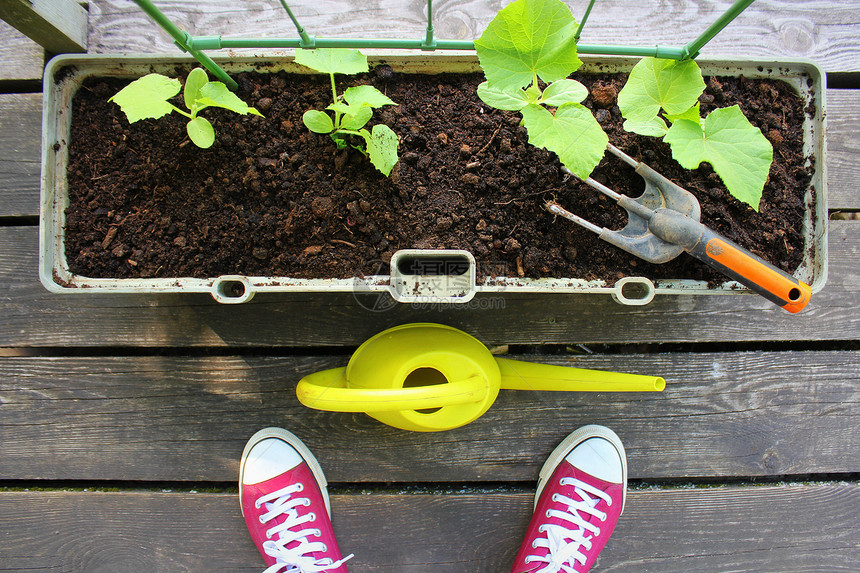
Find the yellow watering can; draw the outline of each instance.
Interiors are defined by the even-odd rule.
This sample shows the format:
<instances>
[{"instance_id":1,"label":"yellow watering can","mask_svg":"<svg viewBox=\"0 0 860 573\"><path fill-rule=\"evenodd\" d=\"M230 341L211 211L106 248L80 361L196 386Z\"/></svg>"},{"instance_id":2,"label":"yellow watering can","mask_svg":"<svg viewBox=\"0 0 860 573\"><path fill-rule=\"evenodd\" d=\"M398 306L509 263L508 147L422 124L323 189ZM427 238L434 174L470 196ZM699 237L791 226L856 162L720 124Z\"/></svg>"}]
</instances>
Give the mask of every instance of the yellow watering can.
<instances>
[{"instance_id":1,"label":"yellow watering can","mask_svg":"<svg viewBox=\"0 0 860 573\"><path fill-rule=\"evenodd\" d=\"M346 367L326 370L309 375L300 380L296 390L299 402L313 409L343 412L364 412L382 422L397 428L416 431L438 431L452 429L474 421L489 409L501 389L526 390L623 392L663 391L666 381L660 377L625 374L532 363L494 357L482 343L467 333L451 327L429 323L417 323L398 326L379 333L366 341L355 351Z\"/></svg>"}]
</instances>

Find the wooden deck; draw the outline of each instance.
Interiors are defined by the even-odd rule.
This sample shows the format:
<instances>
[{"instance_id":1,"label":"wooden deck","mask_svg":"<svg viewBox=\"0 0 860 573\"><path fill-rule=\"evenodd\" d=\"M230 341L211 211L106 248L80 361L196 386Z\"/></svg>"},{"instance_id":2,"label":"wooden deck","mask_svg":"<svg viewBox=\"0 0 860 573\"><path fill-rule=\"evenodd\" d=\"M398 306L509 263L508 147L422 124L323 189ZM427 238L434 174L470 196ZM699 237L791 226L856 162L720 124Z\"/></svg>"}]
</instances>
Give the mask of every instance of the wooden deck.
<instances>
[{"instance_id":1,"label":"wooden deck","mask_svg":"<svg viewBox=\"0 0 860 573\"><path fill-rule=\"evenodd\" d=\"M860 1L758 0L704 50L707 57L814 58L827 73L830 280L801 314L792 317L758 297L659 297L647 307L623 307L604 295L506 296L500 309L418 309L403 305L386 312L368 313L348 295L258 295L249 305L221 306L205 295L53 296L40 285L37 274L42 48L0 23L0 571L139 572L263 571L241 517L235 491L239 456L248 437L263 426L283 426L300 436L317 455L331 484L334 524L343 550L356 553L349 571L397 573L506 573L529 518L537 470L557 442L580 425L597 422L613 428L626 443L631 483L626 512L594 571L657 572L860 572L860 219ZM526 360L665 376L668 386L660 395L556 394L505 391L486 415L463 429L431 434L408 433L379 424L367 416L308 411L295 399L295 384L305 373L345 364L357 344L389 326L416 321L445 322ZM670 2L604 0L597 3L582 40L592 43L623 41L632 44L682 44L729 6L729 0ZM422 37L422 1L319 0L290 3L309 31L318 35ZM193 34L255 35L292 33L276 1L160 0L155 3ZM89 0L89 52L176 51L169 39L128 0ZM452 0L435 6L438 37L474 38L502 3L487 0ZM578 15L587 2L569 3Z\"/></svg>"}]
</instances>

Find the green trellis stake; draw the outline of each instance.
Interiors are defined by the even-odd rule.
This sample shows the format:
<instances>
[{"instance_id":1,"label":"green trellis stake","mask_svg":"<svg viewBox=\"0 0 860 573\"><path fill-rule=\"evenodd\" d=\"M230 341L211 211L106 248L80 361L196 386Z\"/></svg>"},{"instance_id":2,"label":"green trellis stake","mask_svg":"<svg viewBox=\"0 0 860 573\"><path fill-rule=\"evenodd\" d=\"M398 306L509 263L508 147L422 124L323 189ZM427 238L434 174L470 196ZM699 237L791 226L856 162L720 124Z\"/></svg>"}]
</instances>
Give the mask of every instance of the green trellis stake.
<instances>
[{"instance_id":1,"label":"green trellis stake","mask_svg":"<svg viewBox=\"0 0 860 573\"><path fill-rule=\"evenodd\" d=\"M137 5L170 35L178 47L193 56L210 72L233 91L238 86L203 50L250 48L338 48L399 49L431 51L442 50L474 50L474 42L467 40L443 40L434 38L432 0L427 0L427 25L425 37L420 39L317 38L309 35L300 24L284 0L279 0L297 31L299 38L223 38L219 36L192 36L180 29L149 0L133 0ZM696 39L681 47L659 46L642 47L614 45L577 44L578 52L587 54L648 57L682 60L695 58L706 44L755 0L737 0L723 14ZM577 40L596 0L590 1L576 34Z\"/></svg>"}]
</instances>

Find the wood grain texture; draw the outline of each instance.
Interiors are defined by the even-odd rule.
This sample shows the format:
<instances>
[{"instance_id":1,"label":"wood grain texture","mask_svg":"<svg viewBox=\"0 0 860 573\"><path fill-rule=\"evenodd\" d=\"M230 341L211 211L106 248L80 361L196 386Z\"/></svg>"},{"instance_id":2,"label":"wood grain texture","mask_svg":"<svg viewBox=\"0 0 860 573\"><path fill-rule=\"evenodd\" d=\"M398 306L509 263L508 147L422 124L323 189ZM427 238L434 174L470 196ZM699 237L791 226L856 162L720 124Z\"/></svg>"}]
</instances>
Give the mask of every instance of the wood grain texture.
<instances>
[{"instance_id":1,"label":"wood grain texture","mask_svg":"<svg viewBox=\"0 0 860 573\"><path fill-rule=\"evenodd\" d=\"M830 221L830 279L805 310L794 316L755 295L707 296L658 296L649 306L627 307L616 303L607 295L480 295L470 304L444 307L399 305L378 313L364 308L374 302L362 297L360 306L351 294L281 294L257 295L252 302L241 305L218 305L206 294L129 295L75 294L51 294L42 287L37 278L37 228L0 227L0 299L4 315L0 325L0 346L173 346L355 346L388 327L409 322L442 322L469 332L487 344L714 342L796 340L857 340L860 336L860 315L856 311L860 300L860 225L853 221Z\"/></svg>"},{"instance_id":2,"label":"wood grain texture","mask_svg":"<svg viewBox=\"0 0 860 573\"><path fill-rule=\"evenodd\" d=\"M860 136L860 90L832 89L827 91L827 156L828 206L831 211L847 210L852 211L860 210Z\"/></svg>"},{"instance_id":3,"label":"wood grain texture","mask_svg":"<svg viewBox=\"0 0 860 573\"><path fill-rule=\"evenodd\" d=\"M87 9L74 0L6 0L0 7L0 17L52 53L87 52Z\"/></svg>"},{"instance_id":4,"label":"wood grain texture","mask_svg":"<svg viewBox=\"0 0 860 573\"><path fill-rule=\"evenodd\" d=\"M464 427L441 433L412 433L388 427L363 414L338 414L307 409L296 400L295 385L300 378L318 370L346 365L347 357L170 357L0 358L0 479L188 481L232 481L238 470L238 459L247 438L263 426L285 426L305 440L335 482L423 482L532 481L548 453L574 428L594 422L612 427L625 440L632 479L686 479L860 472L860 443L852 429L860 426L860 352L759 352L687 354L599 355L565 358L523 357L552 364L663 376L669 385L663 393L582 393L503 391L486 415Z\"/></svg>"},{"instance_id":5,"label":"wood grain texture","mask_svg":"<svg viewBox=\"0 0 860 573\"><path fill-rule=\"evenodd\" d=\"M856 517L860 511L860 486L842 483L702 489L634 490L629 493L625 512L593 571L673 573L696 571L724 571L755 573L820 573L854 571L860 569L860 545L856 533ZM0 492L0 571L63 571L71 573L124 573L224 571L258 573L263 563L248 535L234 494L130 492ZM521 542L532 508L532 493L471 493L442 495L381 493L369 495L333 494L331 503L335 529L342 551L356 554L347 564L352 573L495 573L507 571Z\"/></svg>"},{"instance_id":6,"label":"wood grain texture","mask_svg":"<svg viewBox=\"0 0 860 573\"><path fill-rule=\"evenodd\" d=\"M0 20L0 66L0 81L18 81L41 80L44 61L44 51L41 47L4 21Z\"/></svg>"},{"instance_id":7,"label":"wood grain texture","mask_svg":"<svg viewBox=\"0 0 860 573\"><path fill-rule=\"evenodd\" d=\"M36 215L38 213L40 186L41 152L40 144L41 136L41 94L0 94L0 216Z\"/></svg>"},{"instance_id":8,"label":"wood grain texture","mask_svg":"<svg viewBox=\"0 0 860 573\"><path fill-rule=\"evenodd\" d=\"M860 20L860 3L856 0L833 2L823 0L795 2L758 0L705 47L703 55L711 57L814 59L828 71L860 71L860 49L856 41L856 27ZM587 44L664 45L682 45L692 40L718 18L731 4L730 0L672 0L664 3L647 0L605 0L596 5L580 40ZM313 35L332 37L391 37L422 38L425 24L425 2L420 0L390 0L383 2L366 2L362 0L318 0L314 2L295 2L290 6L307 31ZM218 35L244 37L284 36L295 37L295 30L277 2L259 0L237 3L231 0L160 0L157 4L175 23L193 35ZM90 2L89 39L91 52L175 52L173 42L135 6L125 0L95 0ZM476 39L504 3L497 0L451 0L434 4L436 37L450 39ZM567 2L578 19L588 6L585 0Z\"/></svg>"}]
</instances>

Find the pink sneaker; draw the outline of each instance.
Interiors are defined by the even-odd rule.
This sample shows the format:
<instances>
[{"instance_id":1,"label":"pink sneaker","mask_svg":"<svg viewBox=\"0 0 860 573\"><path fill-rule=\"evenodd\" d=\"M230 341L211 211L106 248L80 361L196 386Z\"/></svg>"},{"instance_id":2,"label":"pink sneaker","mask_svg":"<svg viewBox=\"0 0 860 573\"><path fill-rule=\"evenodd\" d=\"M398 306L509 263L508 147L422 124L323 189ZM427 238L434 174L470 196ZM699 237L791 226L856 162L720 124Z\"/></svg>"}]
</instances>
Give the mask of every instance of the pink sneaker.
<instances>
[{"instance_id":1,"label":"pink sneaker","mask_svg":"<svg viewBox=\"0 0 860 573\"><path fill-rule=\"evenodd\" d=\"M587 573L611 535L624 508L627 472L625 451L619 437L609 429L601 426L589 425L574 431L553 451L541 470L535 498L535 510L512 568L512 573Z\"/></svg>"},{"instance_id":2,"label":"pink sneaker","mask_svg":"<svg viewBox=\"0 0 860 573\"><path fill-rule=\"evenodd\" d=\"M291 433L279 428L267 428L259 431L250 438L242 454L239 478L239 492L240 506L251 536L267 565L266 573L348 573L344 564L352 555L342 558L331 524L329 499L326 487L327 483L318 462L303 443Z\"/></svg>"}]
</instances>

